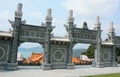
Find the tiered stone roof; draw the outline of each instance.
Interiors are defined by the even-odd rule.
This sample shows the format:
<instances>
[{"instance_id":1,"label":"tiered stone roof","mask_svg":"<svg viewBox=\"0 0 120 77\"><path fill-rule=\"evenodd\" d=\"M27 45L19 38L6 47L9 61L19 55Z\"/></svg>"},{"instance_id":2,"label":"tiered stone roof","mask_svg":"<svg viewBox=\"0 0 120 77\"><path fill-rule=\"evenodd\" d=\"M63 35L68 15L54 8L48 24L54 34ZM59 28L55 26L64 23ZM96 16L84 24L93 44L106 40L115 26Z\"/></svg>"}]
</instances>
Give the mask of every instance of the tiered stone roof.
<instances>
[{"instance_id":1,"label":"tiered stone roof","mask_svg":"<svg viewBox=\"0 0 120 77\"><path fill-rule=\"evenodd\" d=\"M33 51L31 57L27 57L29 58L27 59L22 63L27 63L28 64L32 63L35 64L39 64L43 62L43 54L39 53L35 53Z\"/></svg>"}]
</instances>

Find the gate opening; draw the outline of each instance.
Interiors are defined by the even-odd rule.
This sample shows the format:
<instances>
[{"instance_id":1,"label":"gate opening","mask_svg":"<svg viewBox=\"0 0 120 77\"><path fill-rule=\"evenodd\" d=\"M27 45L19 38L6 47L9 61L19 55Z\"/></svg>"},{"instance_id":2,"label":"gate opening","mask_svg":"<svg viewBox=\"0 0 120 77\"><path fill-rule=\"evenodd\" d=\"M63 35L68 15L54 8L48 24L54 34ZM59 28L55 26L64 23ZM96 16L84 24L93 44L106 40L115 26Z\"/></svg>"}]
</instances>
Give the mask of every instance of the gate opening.
<instances>
[{"instance_id":1,"label":"gate opening","mask_svg":"<svg viewBox=\"0 0 120 77\"><path fill-rule=\"evenodd\" d=\"M87 64L91 65L94 58L94 50L93 46L90 44L84 44L78 43L74 45L73 50L73 55L72 62L76 65L89 65ZM92 55L93 57L91 57Z\"/></svg>"},{"instance_id":2,"label":"gate opening","mask_svg":"<svg viewBox=\"0 0 120 77\"><path fill-rule=\"evenodd\" d=\"M25 42L21 44L18 48L17 58L18 66L34 66L41 65L41 64L43 61L43 56L44 50L41 44L37 43L27 42Z\"/></svg>"}]
</instances>

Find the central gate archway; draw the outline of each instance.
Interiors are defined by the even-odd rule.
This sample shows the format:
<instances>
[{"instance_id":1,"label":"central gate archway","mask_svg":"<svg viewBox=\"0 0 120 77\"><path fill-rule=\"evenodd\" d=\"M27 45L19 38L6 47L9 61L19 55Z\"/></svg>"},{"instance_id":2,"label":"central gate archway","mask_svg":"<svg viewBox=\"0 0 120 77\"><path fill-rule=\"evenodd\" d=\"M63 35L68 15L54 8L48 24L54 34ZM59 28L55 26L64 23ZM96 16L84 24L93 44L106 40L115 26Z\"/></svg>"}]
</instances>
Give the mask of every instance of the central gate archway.
<instances>
[{"instance_id":1,"label":"central gate archway","mask_svg":"<svg viewBox=\"0 0 120 77\"><path fill-rule=\"evenodd\" d=\"M17 69L17 62L16 64L18 46L22 43L25 42L31 42L40 43L43 47L45 51L44 54L45 52L44 56L44 60L45 64L48 64L49 62L49 58L50 56L48 55L50 51L50 46L51 32L53 28L51 25L52 18L51 15L51 9L48 10L48 13L46 17L46 21L44 25L44 23L41 24L41 26L32 25L28 24L26 24L26 22L21 20L22 16L22 4L20 4L22 3L18 4L17 10L15 12L15 20L13 21L9 21L11 24L13 28L13 35L11 36L14 36L12 44L11 53L11 58L9 66L11 68L6 68L9 69ZM43 66L44 68L44 65Z\"/></svg>"}]
</instances>

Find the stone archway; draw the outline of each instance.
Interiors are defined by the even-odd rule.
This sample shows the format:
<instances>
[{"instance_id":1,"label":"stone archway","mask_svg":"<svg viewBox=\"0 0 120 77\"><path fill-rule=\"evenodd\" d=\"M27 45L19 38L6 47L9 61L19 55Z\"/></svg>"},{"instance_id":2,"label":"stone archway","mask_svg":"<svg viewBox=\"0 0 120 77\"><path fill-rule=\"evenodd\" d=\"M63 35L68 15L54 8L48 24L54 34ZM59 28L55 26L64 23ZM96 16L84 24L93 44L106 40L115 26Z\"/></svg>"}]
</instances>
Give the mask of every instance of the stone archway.
<instances>
[{"instance_id":1,"label":"stone archway","mask_svg":"<svg viewBox=\"0 0 120 77\"><path fill-rule=\"evenodd\" d=\"M4 69L8 69L13 70L17 69L17 62L16 64L18 46L23 42L33 42L43 44L45 51L44 58L44 62L42 66L43 69L47 69L47 70L52 68L52 62L55 63L53 60L51 60L51 56L54 56L52 59L55 59L55 61L59 62L64 59L65 56L63 55L66 48L67 52L68 51L66 55L67 55L67 60L62 63L66 64L64 66L69 69L72 68L73 68L72 59L72 53L74 44L78 43L82 43L93 44L95 47L95 57L94 66L99 67L103 67L104 64L102 62L102 57L104 57L103 59L108 61L109 55L106 59L105 55L106 56L110 53L103 53L104 56L102 56L101 52L102 48L104 49L104 47L101 46L103 45L109 45L111 42L113 46L113 50L110 51L116 52L115 51L115 46L120 45L120 38L119 36L115 36L113 25L113 22L109 30L109 37L110 37L107 42L104 43L101 38L101 31L102 33L101 27L101 23L99 17L99 15L96 20L94 29L92 30L89 29L86 22L83 23L83 27L81 28L76 27L76 26L74 23L73 11L71 10L70 9L66 25L64 25L68 34L68 36L61 39L61 37L59 37L57 41L55 37L53 38L51 38L51 33L54 27L52 25L52 20L53 18L51 14L51 9L48 9L48 11L45 19L45 23L43 23L39 26L28 24L27 25L25 20L24 22L22 19L22 5L23 4L19 3L15 12L15 17L14 21L10 21L9 19L10 24L12 25L13 31L10 32L4 35L2 34L0 37L0 51L2 55L0 55L0 62L0 66L3 66ZM113 53L112 57L113 63L112 61L112 66L116 66L117 65L115 61L115 53ZM56 45L56 42L52 43L52 41L56 41L58 42ZM53 64L53 68L56 68L55 64L54 66ZM61 50L61 48L64 48L64 50ZM5 55L3 54L7 52L7 54ZM61 54L60 55L62 56L56 56L57 55ZM59 63L57 63L57 66L59 66ZM51 52L54 54L54 55L51 54ZM63 47L63 45L65 46L67 47ZM105 46L105 50L107 47ZM63 65L62 67L59 68L63 68ZM52 47L52 51L51 49ZM111 49L110 47L109 49Z\"/></svg>"},{"instance_id":2,"label":"stone archway","mask_svg":"<svg viewBox=\"0 0 120 77\"><path fill-rule=\"evenodd\" d=\"M28 42L23 42L23 44L22 42L18 48L18 53L20 54L17 55L17 59L18 65L24 65L22 64L26 65L24 64L29 65L41 65L43 63L43 59L44 55L43 57L44 53L44 49L42 45L38 43ZM40 57L41 55L42 57L43 58ZM24 58L24 60L21 59Z\"/></svg>"},{"instance_id":3,"label":"stone archway","mask_svg":"<svg viewBox=\"0 0 120 77\"><path fill-rule=\"evenodd\" d=\"M73 47L73 56L75 53L76 56L74 57L80 57L80 55L83 50L85 52L88 48L90 44L88 44L76 43ZM80 52L79 49L80 50L82 51ZM78 53L78 50L79 52L81 53Z\"/></svg>"},{"instance_id":4,"label":"stone archway","mask_svg":"<svg viewBox=\"0 0 120 77\"><path fill-rule=\"evenodd\" d=\"M76 43L75 45L74 43L73 50L73 63L77 65L89 65L87 64L91 65L93 61L95 56L94 53L94 46L90 44ZM91 47L93 51L90 51ZM89 54L88 55L88 53L89 53ZM91 53L92 53L92 54L91 55Z\"/></svg>"}]
</instances>

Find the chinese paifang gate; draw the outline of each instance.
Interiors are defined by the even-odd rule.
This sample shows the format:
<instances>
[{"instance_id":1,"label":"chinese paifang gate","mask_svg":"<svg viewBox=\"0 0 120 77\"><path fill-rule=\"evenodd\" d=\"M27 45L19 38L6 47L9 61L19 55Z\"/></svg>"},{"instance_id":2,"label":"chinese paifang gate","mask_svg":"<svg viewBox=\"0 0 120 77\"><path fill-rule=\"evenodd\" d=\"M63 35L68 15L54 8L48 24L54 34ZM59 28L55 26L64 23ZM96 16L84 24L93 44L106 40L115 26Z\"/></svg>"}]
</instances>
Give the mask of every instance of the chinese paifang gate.
<instances>
[{"instance_id":1,"label":"chinese paifang gate","mask_svg":"<svg viewBox=\"0 0 120 77\"><path fill-rule=\"evenodd\" d=\"M0 31L0 69L14 70L17 69L17 54L18 48L22 43L27 42L33 42L41 44L44 49L44 61L42 64L42 68L43 70L58 69L72 69L74 68L74 64L72 64L72 53L74 45L78 43L82 43L91 44L93 45L95 49L95 53L94 57L95 57L94 61L92 65L95 67L112 67L117 66L117 63L115 59L115 48L120 46L120 36L116 36L115 34L115 30L113 26L113 24L111 21L108 33L108 37L106 41L102 41L101 36L101 31L102 33L101 27L101 23L99 17L100 16L97 16L94 28L93 30L89 30L86 22L83 23L83 27L78 29L74 23L73 11L71 10L70 9L69 14L67 20L67 24L64 25L68 34L64 37L59 37L55 36L52 34L51 33L55 27L53 26L52 25L52 20L53 18L51 14L52 14L52 10L50 9L48 9L47 14L45 19L45 23L43 23L39 26L28 24L27 25L25 20L24 22L22 19L22 4L20 3L18 3L17 8L15 12L15 16L14 21L9 20L10 23L13 29L8 32L2 31Z\"/></svg>"}]
</instances>

